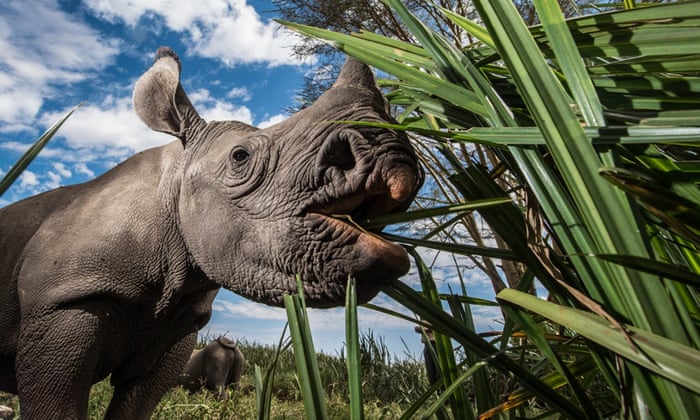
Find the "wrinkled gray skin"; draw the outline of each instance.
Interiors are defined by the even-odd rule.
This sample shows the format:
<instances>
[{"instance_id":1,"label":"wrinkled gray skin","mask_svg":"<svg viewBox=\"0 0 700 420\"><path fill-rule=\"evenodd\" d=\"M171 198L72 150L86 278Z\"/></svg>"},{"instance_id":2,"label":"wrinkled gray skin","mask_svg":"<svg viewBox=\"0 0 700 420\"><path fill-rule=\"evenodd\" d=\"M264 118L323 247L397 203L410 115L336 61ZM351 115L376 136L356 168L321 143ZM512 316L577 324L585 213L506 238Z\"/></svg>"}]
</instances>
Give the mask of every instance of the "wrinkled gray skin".
<instances>
[{"instance_id":1,"label":"wrinkled gray skin","mask_svg":"<svg viewBox=\"0 0 700 420\"><path fill-rule=\"evenodd\" d=\"M220 286L259 302L281 306L284 294L296 291L295 273L301 274L308 306L327 307L343 304L347 277L355 276L360 302L374 297L384 281L406 274L410 264L404 249L330 215L350 214L357 220L407 209L422 179L413 152L404 135L387 130L328 122L335 120L391 121L368 67L349 59L334 86L313 105L277 125L260 130L239 122L205 122L196 112L179 83L180 61L169 48L160 48L153 66L137 82L134 94L135 111L150 128L176 136L175 142L139 153L93 181L50 191L0 209L0 390L19 393L23 419L86 418L88 392L92 384L110 375L115 390L106 418L147 419L164 392L173 386L194 347L197 331L210 319L212 301Z\"/></svg>"},{"instance_id":2,"label":"wrinkled gray skin","mask_svg":"<svg viewBox=\"0 0 700 420\"><path fill-rule=\"evenodd\" d=\"M244 369L245 361L243 354L233 341L225 337L219 337L202 349L193 351L189 360L177 380L178 385L182 386L190 392L195 392L204 387L215 393L220 400L226 396L226 387L231 384L234 390L239 390L241 377Z\"/></svg>"}]
</instances>

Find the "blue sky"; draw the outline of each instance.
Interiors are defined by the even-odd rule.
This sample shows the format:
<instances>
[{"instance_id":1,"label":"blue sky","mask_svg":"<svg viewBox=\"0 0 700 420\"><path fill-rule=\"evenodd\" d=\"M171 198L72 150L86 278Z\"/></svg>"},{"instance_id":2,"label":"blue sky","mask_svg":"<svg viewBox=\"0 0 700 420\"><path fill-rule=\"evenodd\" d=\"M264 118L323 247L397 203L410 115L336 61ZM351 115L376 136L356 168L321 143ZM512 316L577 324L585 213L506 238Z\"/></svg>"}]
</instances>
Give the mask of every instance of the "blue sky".
<instances>
[{"instance_id":1,"label":"blue sky","mask_svg":"<svg viewBox=\"0 0 700 420\"><path fill-rule=\"evenodd\" d=\"M285 119L285 107L292 105L303 78L317 70L313 59L302 62L292 57L290 48L296 41L295 36L274 24L274 7L270 1L222 0L179 1L173 0L63 0L4 0L0 6L0 175L4 174L34 140L48 127L79 102L84 104L65 124L37 159L0 200L0 206L58 186L83 182L93 178L138 151L172 141L171 137L151 131L140 122L132 111L131 96L134 82L151 64L155 50L162 45L170 45L180 56L183 64L182 83L194 105L206 120L233 119L263 127ZM222 289L215 302L213 319L203 332L213 336L224 332L231 337L267 344L278 342L286 318L284 310L248 301ZM420 352L420 341L411 324L367 310L361 309L360 328L373 330L376 336L383 336L391 351L400 356L404 350L402 339L416 355ZM317 350L332 354L341 349L344 338L342 309L332 310L312 310L310 316ZM457 280L450 278L451 256L430 254L426 252L426 259L434 262L434 273L444 287ZM477 322L482 329L497 328L498 311L482 307L477 313ZM477 272L468 271L470 286L488 295L489 281ZM380 294L372 303L400 310L399 305ZM408 274L405 281L416 284L415 274Z\"/></svg>"}]
</instances>

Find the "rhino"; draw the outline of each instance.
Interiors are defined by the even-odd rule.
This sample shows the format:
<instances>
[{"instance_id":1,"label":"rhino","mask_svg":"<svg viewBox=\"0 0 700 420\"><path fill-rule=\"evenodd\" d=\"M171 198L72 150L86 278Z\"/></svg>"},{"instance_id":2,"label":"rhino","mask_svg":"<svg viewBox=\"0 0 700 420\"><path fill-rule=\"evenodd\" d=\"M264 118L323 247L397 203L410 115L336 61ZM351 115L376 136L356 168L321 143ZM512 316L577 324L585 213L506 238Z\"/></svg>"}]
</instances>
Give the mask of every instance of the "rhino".
<instances>
[{"instance_id":1,"label":"rhino","mask_svg":"<svg viewBox=\"0 0 700 420\"><path fill-rule=\"evenodd\" d=\"M240 388L240 382L245 366L245 358L239 347L230 339L224 336L220 336L201 349L194 350L176 382L191 393L197 392L203 387L215 393L219 400L226 398L227 394L226 389L229 385L237 392Z\"/></svg>"},{"instance_id":2,"label":"rhino","mask_svg":"<svg viewBox=\"0 0 700 420\"><path fill-rule=\"evenodd\" d=\"M296 276L301 277L307 306L331 307L343 304L347 278L355 277L359 302L374 297L385 282L402 276L410 269L406 249L348 221L358 220L406 210L423 180L417 157L404 133L359 123L341 123L337 121L391 122L384 99L368 66L348 58L333 86L308 107L276 125L261 129L236 121L205 121L196 111L180 83L181 61L170 48L160 47L151 66L134 85L133 110L149 128L176 137L171 143L137 153L102 175L86 183L56 189L0 208L0 390L19 394L22 419L86 419L90 386L108 376L114 390L105 418L113 419L148 418L165 392L174 386L194 347L198 330L210 320L213 300L220 287L265 305L283 305L283 296L297 291Z\"/></svg>"}]
</instances>

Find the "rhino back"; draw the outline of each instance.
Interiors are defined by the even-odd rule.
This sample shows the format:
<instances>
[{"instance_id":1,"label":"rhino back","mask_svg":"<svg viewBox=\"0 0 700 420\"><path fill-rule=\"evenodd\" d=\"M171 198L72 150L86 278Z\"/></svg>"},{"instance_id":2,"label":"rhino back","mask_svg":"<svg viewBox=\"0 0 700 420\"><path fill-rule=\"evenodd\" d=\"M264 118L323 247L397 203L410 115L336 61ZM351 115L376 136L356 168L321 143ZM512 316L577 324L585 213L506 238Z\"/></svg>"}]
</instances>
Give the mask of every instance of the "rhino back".
<instances>
[{"instance_id":1,"label":"rhino back","mask_svg":"<svg viewBox=\"0 0 700 420\"><path fill-rule=\"evenodd\" d=\"M15 348L20 315L37 307L56 307L65 302L103 293L122 299L137 298L146 286L141 284L145 278L158 272L161 262L153 260L153 254L162 248L164 226L168 221L155 219L168 217L162 203L174 201L162 195L173 193L173 180L181 151L178 141L168 145L139 153L94 180L85 183L53 190L15 203L0 210L0 321L0 354L6 354Z\"/></svg>"}]
</instances>

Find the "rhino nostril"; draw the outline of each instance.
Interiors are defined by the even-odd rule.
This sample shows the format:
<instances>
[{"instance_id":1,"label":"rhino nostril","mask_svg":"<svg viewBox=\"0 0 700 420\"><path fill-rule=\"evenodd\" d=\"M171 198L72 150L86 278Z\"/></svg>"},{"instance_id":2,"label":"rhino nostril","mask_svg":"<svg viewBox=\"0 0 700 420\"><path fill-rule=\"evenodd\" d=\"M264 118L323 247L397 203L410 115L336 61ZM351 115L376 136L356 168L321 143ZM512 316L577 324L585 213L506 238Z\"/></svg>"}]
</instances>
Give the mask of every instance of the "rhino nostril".
<instances>
[{"instance_id":1,"label":"rhino nostril","mask_svg":"<svg viewBox=\"0 0 700 420\"><path fill-rule=\"evenodd\" d=\"M337 135L326 141L322 148L320 162L321 166L331 167L336 167L342 170L350 170L355 166L356 162L348 136L341 132Z\"/></svg>"}]
</instances>

